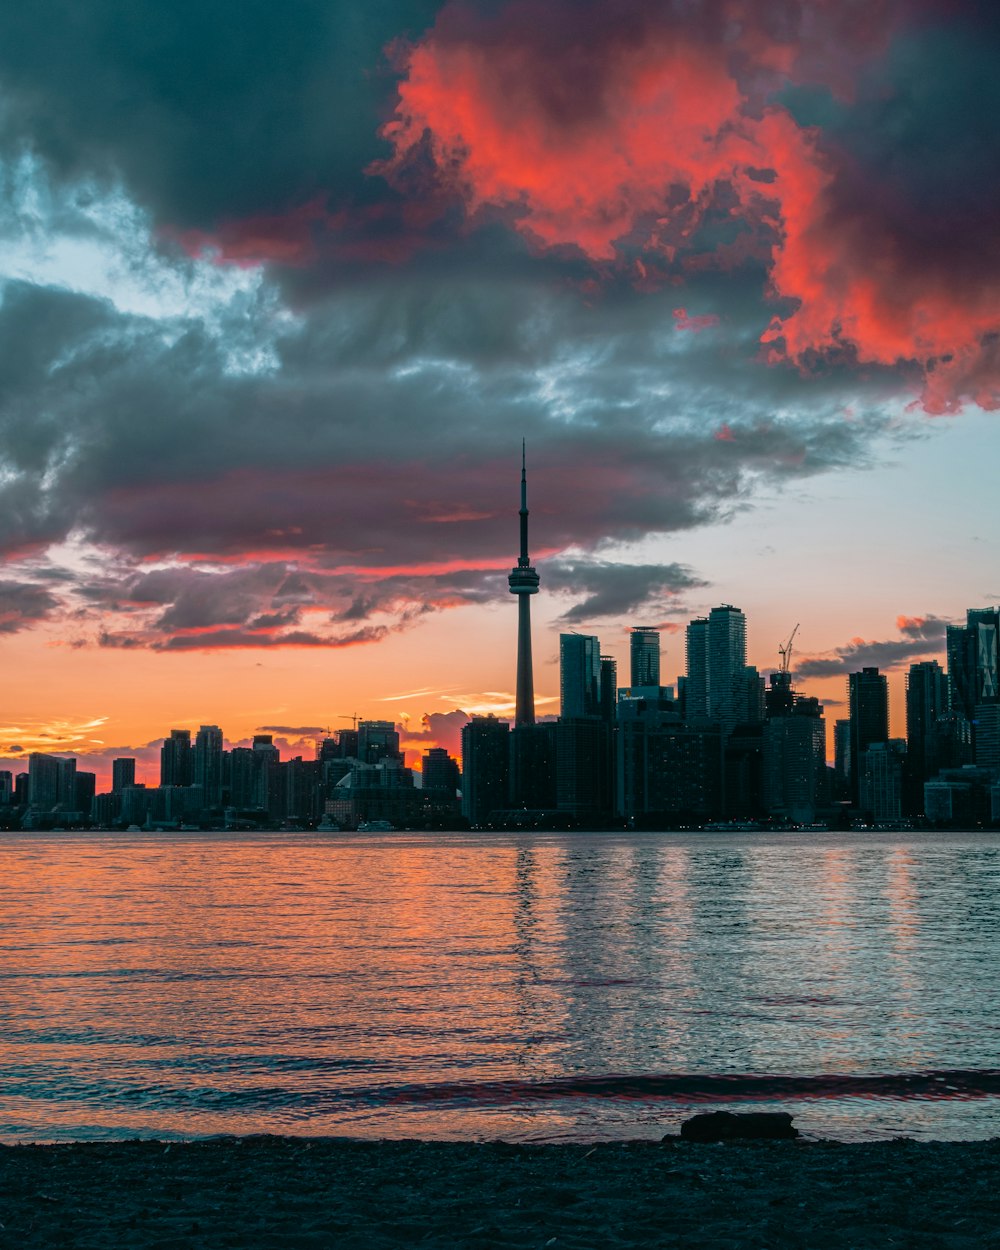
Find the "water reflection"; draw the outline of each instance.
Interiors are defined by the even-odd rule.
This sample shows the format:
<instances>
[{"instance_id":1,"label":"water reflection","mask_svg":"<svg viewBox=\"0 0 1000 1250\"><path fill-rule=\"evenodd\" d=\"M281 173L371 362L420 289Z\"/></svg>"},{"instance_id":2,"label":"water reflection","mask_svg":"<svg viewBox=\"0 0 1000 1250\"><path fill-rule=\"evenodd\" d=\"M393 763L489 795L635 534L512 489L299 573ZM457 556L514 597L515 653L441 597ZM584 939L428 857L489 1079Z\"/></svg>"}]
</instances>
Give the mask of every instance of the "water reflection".
<instances>
[{"instance_id":1,"label":"water reflection","mask_svg":"<svg viewBox=\"0 0 1000 1250\"><path fill-rule=\"evenodd\" d=\"M990 1012L1000 989L1000 850L989 836L765 838L659 835L362 838L159 836L132 839L34 834L0 839L4 886L0 901L0 1137L283 1131L385 1135L596 1137L661 1133L693 1104L739 1105L744 1099L790 1106L819 1132L990 1135L1000 1092L1000 1031Z\"/></svg>"}]
</instances>

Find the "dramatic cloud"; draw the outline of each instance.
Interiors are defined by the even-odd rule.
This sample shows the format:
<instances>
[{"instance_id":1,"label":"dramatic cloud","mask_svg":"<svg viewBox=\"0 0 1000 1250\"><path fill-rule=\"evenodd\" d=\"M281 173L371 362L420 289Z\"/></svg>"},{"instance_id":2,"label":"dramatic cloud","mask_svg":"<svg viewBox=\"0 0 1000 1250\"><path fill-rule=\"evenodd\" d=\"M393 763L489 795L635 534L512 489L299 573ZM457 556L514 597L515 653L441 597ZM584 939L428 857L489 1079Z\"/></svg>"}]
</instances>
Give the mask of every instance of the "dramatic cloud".
<instances>
[{"instance_id":1,"label":"dramatic cloud","mask_svg":"<svg viewBox=\"0 0 1000 1250\"><path fill-rule=\"evenodd\" d=\"M590 260L633 268L639 279L714 263L729 267L754 256L766 262L771 293L784 302L763 338L773 363L791 360L809 372L820 358L842 356L888 366L914 361L924 371L924 404L935 413L971 400L985 407L1000 406L997 340L1000 330L1000 253L990 211L997 188L997 29L983 26L976 5L951 4L946 28L912 6L921 24L906 30L907 5L870 5L864 22L830 23L829 5L801 4L703 6L701 22L689 12L637 4L531 6L514 2L482 14L463 6L446 7L430 34L406 50L396 116L384 129L395 155L377 167L389 180L411 178L413 167L428 163L475 216L492 207L541 249L579 248ZM729 37L736 14L743 24L738 46Z\"/></svg>"},{"instance_id":2,"label":"dramatic cloud","mask_svg":"<svg viewBox=\"0 0 1000 1250\"><path fill-rule=\"evenodd\" d=\"M44 620L59 606L59 602L49 589L35 583L20 582L8 579L0 579L0 633L12 633L31 627Z\"/></svg>"},{"instance_id":3,"label":"dramatic cloud","mask_svg":"<svg viewBox=\"0 0 1000 1250\"><path fill-rule=\"evenodd\" d=\"M634 0L440 4L397 0L368 9L303 0L283 10L229 1L71 5L41 0L0 15L0 236L8 245L0 281L0 633L43 626L58 642L161 651L371 645L435 612L507 599L519 439L529 439L533 546L547 588L567 597L566 623L676 613L700 575L677 564L621 566L607 554L648 538L721 522L783 482L876 463L893 441L917 437L920 419L900 411L921 388L931 411L996 401L1000 267L996 230L996 24L979 4L900 0L834 6L815 0L718 0L652 7Z\"/></svg>"},{"instance_id":4,"label":"dramatic cloud","mask_svg":"<svg viewBox=\"0 0 1000 1250\"><path fill-rule=\"evenodd\" d=\"M608 561L560 559L546 562L542 567L546 588L576 596L584 593L585 598L567 610L560 619L563 624L573 625L610 617L656 616L670 610L671 601L684 591L707 585L683 565L628 565Z\"/></svg>"},{"instance_id":5,"label":"dramatic cloud","mask_svg":"<svg viewBox=\"0 0 1000 1250\"><path fill-rule=\"evenodd\" d=\"M874 666L886 671L899 669L918 659L935 657L943 652L947 626L952 622L932 615L921 617L909 617L901 615L895 621L902 638L883 641L867 641L858 637L843 646L836 648L833 655L806 658L795 663L795 676L800 679L833 677L849 674L867 666Z\"/></svg>"}]
</instances>

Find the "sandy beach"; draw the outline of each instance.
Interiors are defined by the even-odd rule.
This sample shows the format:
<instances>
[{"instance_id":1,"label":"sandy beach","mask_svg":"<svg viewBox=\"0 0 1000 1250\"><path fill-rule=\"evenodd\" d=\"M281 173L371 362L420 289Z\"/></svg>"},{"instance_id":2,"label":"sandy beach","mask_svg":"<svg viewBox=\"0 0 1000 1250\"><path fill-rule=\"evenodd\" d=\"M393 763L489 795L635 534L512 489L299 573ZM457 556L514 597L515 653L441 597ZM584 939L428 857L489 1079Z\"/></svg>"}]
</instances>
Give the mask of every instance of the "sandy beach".
<instances>
[{"instance_id":1,"label":"sandy beach","mask_svg":"<svg viewBox=\"0 0 1000 1250\"><path fill-rule=\"evenodd\" d=\"M708 1145L677 1141L587 1145L522 1145L265 1137L172 1143L149 1141L0 1147L0 1246L15 1248L194 1250L235 1246L287 1250L376 1250L380 1247L550 1247L554 1250L641 1247L933 1247L946 1249L1000 1247L1000 1142L920 1143L904 1140L866 1144L790 1141Z\"/></svg>"}]
</instances>

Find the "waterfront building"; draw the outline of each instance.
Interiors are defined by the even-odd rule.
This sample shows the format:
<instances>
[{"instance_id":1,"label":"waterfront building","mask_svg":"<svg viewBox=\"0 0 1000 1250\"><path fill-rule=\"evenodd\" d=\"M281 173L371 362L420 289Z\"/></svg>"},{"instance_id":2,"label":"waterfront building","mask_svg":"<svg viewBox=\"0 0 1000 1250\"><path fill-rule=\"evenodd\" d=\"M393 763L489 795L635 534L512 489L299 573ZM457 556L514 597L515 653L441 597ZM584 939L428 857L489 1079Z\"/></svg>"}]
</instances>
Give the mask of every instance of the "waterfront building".
<instances>
[{"instance_id":1,"label":"waterfront building","mask_svg":"<svg viewBox=\"0 0 1000 1250\"><path fill-rule=\"evenodd\" d=\"M894 823L900 820L902 812L903 777L906 753L906 742L900 739L872 743L862 753L860 759L860 808L877 823Z\"/></svg>"},{"instance_id":2,"label":"waterfront building","mask_svg":"<svg viewBox=\"0 0 1000 1250\"><path fill-rule=\"evenodd\" d=\"M481 827L487 824L491 813L507 808L510 771L509 723L490 716L474 716L462 729L462 813L474 827Z\"/></svg>"},{"instance_id":3,"label":"waterfront building","mask_svg":"<svg viewBox=\"0 0 1000 1250\"><path fill-rule=\"evenodd\" d=\"M112 760L112 794L120 795L124 788L135 783L136 759L132 757L119 757Z\"/></svg>"},{"instance_id":4,"label":"waterfront building","mask_svg":"<svg viewBox=\"0 0 1000 1250\"><path fill-rule=\"evenodd\" d=\"M905 815L915 816L923 812L923 784L936 775L943 762L940 757L938 723L948 713L948 688L946 674L937 661L931 660L911 664L906 677L906 731L907 751L903 801Z\"/></svg>"},{"instance_id":5,"label":"waterfront building","mask_svg":"<svg viewBox=\"0 0 1000 1250\"><path fill-rule=\"evenodd\" d=\"M661 642L659 630L653 627L638 626L630 629L630 683L632 687L653 687L660 685Z\"/></svg>"},{"instance_id":6,"label":"waterfront building","mask_svg":"<svg viewBox=\"0 0 1000 1250\"><path fill-rule=\"evenodd\" d=\"M220 727L213 725L202 725L197 733L193 752L192 784L201 787L206 808L215 808L221 805L223 794L223 733Z\"/></svg>"},{"instance_id":7,"label":"waterfront building","mask_svg":"<svg viewBox=\"0 0 1000 1250\"><path fill-rule=\"evenodd\" d=\"M160 765L160 786L168 785L187 786L193 783L193 755L190 730L171 730L169 737L164 740L161 750Z\"/></svg>"},{"instance_id":8,"label":"waterfront building","mask_svg":"<svg viewBox=\"0 0 1000 1250\"><path fill-rule=\"evenodd\" d=\"M686 672L683 693L684 716L686 721L694 721L708 717L709 709L708 682L708 635L709 623L708 618L696 618L688 623L685 642Z\"/></svg>"},{"instance_id":9,"label":"waterfront building","mask_svg":"<svg viewBox=\"0 0 1000 1250\"><path fill-rule=\"evenodd\" d=\"M852 801L857 806L861 801L861 757L870 745L888 742L889 736L887 678L875 667L864 667L861 671L849 674L848 689L850 716L850 772Z\"/></svg>"},{"instance_id":10,"label":"waterfront building","mask_svg":"<svg viewBox=\"0 0 1000 1250\"><path fill-rule=\"evenodd\" d=\"M394 722L385 720L360 720L357 729L357 757L362 763L375 764L383 760L396 760L402 762L403 756L400 750L399 735Z\"/></svg>"},{"instance_id":11,"label":"waterfront building","mask_svg":"<svg viewBox=\"0 0 1000 1250\"><path fill-rule=\"evenodd\" d=\"M560 713L562 718L599 717L601 713L601 666L600 643L598 637L573 633L560 635Z\"/></svg>"}]
</instances>

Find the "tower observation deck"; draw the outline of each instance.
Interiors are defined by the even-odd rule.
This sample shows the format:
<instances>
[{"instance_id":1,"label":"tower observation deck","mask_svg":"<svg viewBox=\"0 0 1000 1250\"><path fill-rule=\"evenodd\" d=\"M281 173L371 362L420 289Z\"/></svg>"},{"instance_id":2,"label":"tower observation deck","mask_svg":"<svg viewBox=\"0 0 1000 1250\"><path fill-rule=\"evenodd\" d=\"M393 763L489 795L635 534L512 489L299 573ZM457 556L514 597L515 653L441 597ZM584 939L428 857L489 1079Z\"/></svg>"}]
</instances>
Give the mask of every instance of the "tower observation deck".
<instances>
[{"instance_id":1,"label":"tower observation deck","mask_svg":"<svg viewBox=\"0 0 1000 1250\"><path fill-rule=\"evenodd\" d=\"M520 525L520 551L517 564L510 572L508 579L510 593L518 595L518 637L515 726L535 724L530 616L530 596L538 592L540 579L538 573L531 565L528 550L528 515L526 483L526 446L522 440L521 500L519 513Z\"/></svg>"}]
</instances>

